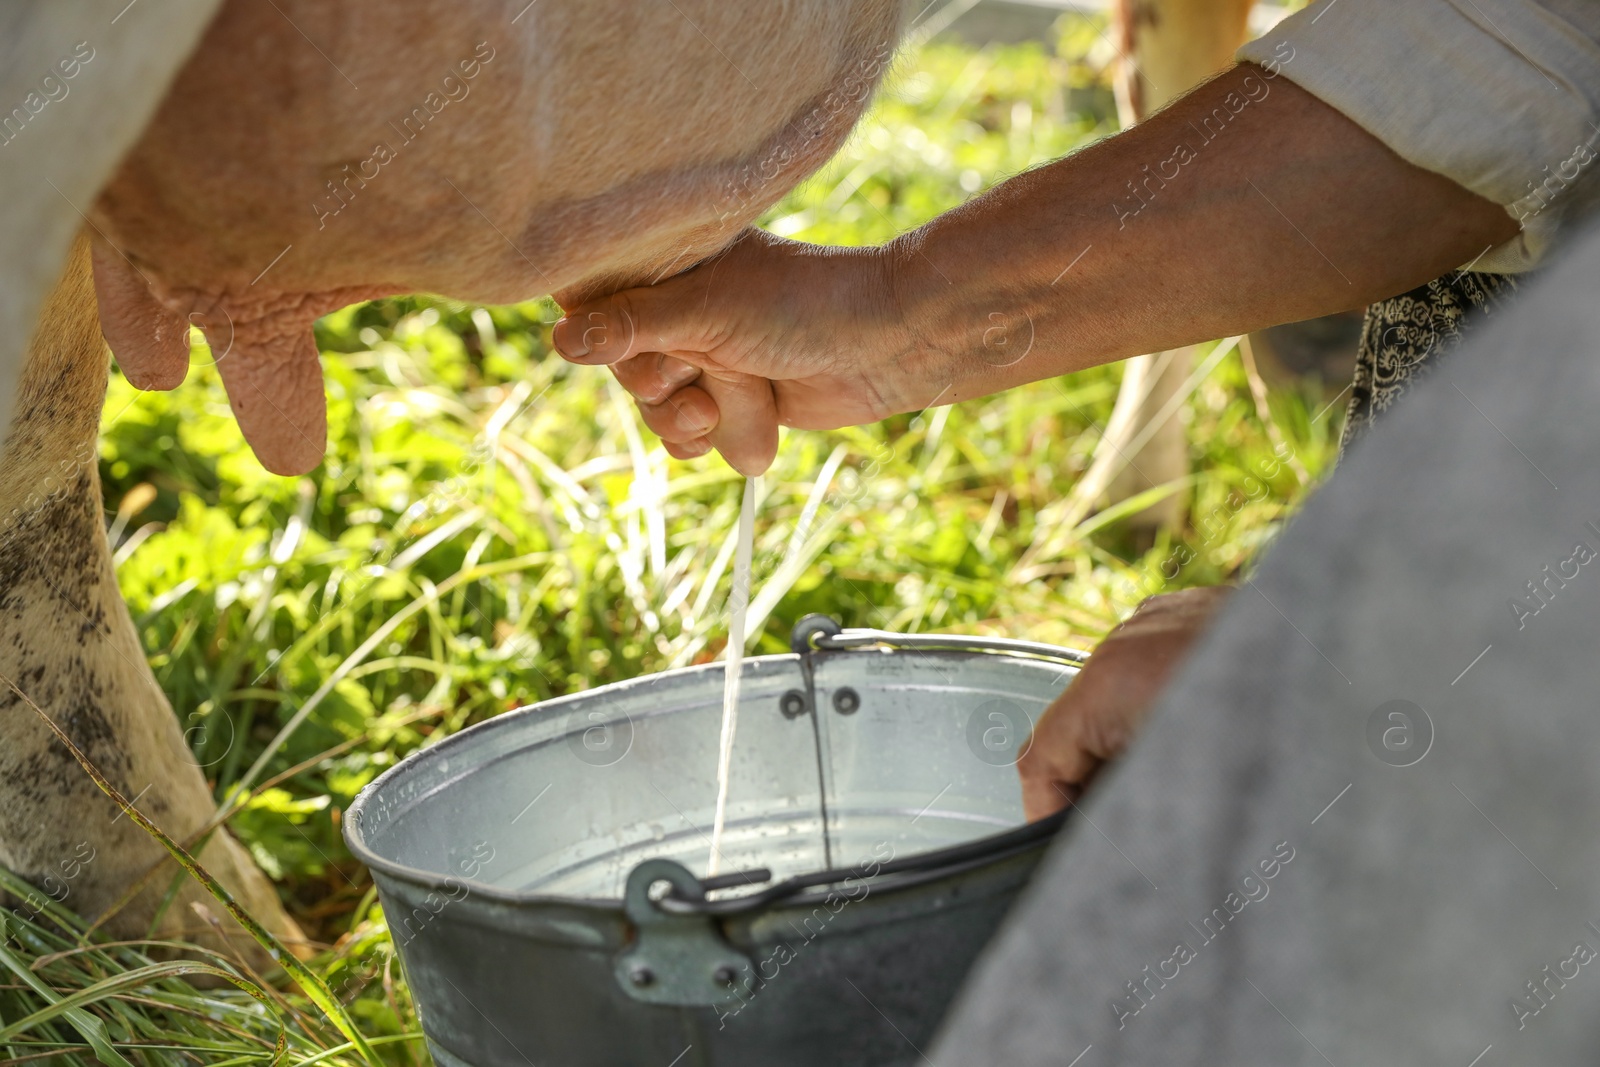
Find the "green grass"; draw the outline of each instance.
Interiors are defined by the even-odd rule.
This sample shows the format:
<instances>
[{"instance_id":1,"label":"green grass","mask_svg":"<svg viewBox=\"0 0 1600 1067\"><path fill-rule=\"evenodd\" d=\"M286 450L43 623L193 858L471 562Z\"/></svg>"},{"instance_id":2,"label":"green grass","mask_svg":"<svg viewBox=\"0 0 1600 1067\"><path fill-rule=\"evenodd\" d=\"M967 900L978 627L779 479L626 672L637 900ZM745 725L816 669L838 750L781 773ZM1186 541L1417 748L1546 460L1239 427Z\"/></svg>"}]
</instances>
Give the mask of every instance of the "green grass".
<instances>
[{"instance_id":1,"label":"green grass","mask_svg":"<svg viewBox=\"0 0 1600 1067\"><path fill-rule=\"evenodd\" d=\"M314 964L393 1063L423 1062L413 1013L367 876L342 847L339 816L369 780L427 742L522 704L718 655L739 482L718 458L670 462L603 371L569 366L551 355L549 302L488 309L412 297L349 308L318 323L329 389L330 452L326 464L305 480L266 475L243 444L203 347L187 384L172 394L141 394L114 375L102 441L102 469L124 591L150 660L219 796L278 777L230 820L310 932L331 948ZM1012 635L1086 647L1153 591L1220 581L1238 573L1331 462L1338 429L1314 386L1272 393L1270 426L1259 418L1237 355L1224 357L1184 406L1193 462L1183 528L1141 546L1114 510L1065 527L1052 512L1086 468L1109 413L1121 371L1106 367L955 407L834 433L788 433L763 488L758 527L753 652L783 652L794 619L821 610L851 625ZM840 157L766 216L787 237L833 243L881 242L1003 178L1110 133L1107 74L1083 60L1100 38L1097 23L1067 19L1059 49L929 44L904 57L884 95ZM160 976L140 988L109 993L83 1008L135 1063L266 1062L281 1025L295 1063L342 1042L297 993L194 992L180 976ZM50 996L20 980L0 981L0 1028L48 1005L50 998L149 963L142 947L102 948L39 964L72 939L70 916L7 920L6 966L34 969ZM60 1015L0 1043L5 1063L59 1046L54 1063L94 1063L80 1031ZM357 1063L348 1049L319 1062Z\"/></svg>"}]
</instances>

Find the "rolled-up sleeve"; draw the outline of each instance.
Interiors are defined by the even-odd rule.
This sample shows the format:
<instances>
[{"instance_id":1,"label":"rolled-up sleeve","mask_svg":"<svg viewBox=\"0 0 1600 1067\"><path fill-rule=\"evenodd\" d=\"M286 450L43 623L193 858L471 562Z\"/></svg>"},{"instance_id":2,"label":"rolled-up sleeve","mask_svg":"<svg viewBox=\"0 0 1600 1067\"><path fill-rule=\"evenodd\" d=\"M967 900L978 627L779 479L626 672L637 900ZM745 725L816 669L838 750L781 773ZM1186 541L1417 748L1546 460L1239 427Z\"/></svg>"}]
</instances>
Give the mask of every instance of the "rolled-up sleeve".
<instances>
[{"instance_id":1,"label":"rolled-up sleeve","mask_svg":"<svg viewBox=\"0 0 1600 1067\"><path fill-rule=\"evenodd\" d=\"M1413 165L1441 174L1503 207L1523 226L1517 237L1475 259L1474 269L1514 273L1534 266L1560 234L1600 210L1600 57L1600 0L1319 0L1240 49L1236 57L1284 76L1353 120Z\"/></svg>"}]
</instances>

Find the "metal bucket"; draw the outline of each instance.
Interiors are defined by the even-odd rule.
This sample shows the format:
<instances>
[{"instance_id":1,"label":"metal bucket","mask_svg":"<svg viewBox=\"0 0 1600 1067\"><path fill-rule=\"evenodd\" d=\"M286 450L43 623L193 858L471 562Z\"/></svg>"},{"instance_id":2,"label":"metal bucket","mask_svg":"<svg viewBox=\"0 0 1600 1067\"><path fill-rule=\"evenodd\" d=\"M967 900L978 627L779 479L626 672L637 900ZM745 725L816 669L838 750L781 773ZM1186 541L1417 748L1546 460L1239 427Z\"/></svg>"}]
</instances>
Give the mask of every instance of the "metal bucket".
<instances>
[{"instance_id":1,"label":"metal bucket","mask_svg":"<svg viewBox=\"0 0 1600 1067\"><path fill-rule=\"evenodd\" d=\"M795 629L796 654L745 660L721 867L735 873L706 881L724 677L721 663L668 672L557 699L491 719L412 756L372 783L351 807L344 832L353 853L371 868L436 1061L444 1067L799 1067L916 1064L974 959L1032 873L1060 818L1024 825L1014 761L1033 721L1076 673L1084 654L1030 643L847 630L812 616Z\"/></svg>"}]
</instances>

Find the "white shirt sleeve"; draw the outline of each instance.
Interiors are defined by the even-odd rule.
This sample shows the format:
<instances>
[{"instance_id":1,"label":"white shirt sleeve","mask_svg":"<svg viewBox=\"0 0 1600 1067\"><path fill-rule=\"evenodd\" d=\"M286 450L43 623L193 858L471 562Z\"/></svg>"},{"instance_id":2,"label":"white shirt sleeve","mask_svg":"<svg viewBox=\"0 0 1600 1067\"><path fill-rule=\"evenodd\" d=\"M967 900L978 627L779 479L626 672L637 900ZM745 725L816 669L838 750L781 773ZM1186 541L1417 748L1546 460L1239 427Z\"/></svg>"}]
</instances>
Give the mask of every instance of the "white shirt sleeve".
<instances>
[{"instance_id":1,"label":"white shirt sleeve","mask_svg":"<svg viewBox=\"0 0 1600 1067\"><path fill-rule=\"evenodd\" d=\"M1237 58L1279 73L1353 120L1410 163L1442 175L1502 206L1523 225L1517 237L1475 259L1473 269L1510 273L1532 268L1557 238L1600 210L1600 91L1600 0L1319 0L1239 50Z\"/></svg>"}]
</instances>

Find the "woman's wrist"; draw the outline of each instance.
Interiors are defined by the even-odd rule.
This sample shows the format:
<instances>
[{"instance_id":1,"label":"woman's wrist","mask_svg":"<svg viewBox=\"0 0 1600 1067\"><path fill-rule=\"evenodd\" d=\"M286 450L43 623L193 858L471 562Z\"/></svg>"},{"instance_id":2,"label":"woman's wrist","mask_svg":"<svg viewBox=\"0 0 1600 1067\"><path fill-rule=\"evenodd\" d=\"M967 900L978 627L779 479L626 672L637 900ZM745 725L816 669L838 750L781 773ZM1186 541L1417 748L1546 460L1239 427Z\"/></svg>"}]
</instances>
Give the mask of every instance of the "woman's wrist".
<instances>
[{"instance_id":1,"label":"woman's wrist","mask_svg":"<svg viewBox=\"0 0 1600 1067\"><path fill-rule=\"evenodd\" d=\"M920 407L952 403L990 394L1051 375L1039 357L1045 339L1040 328L1059 315L1060 290L1041 295L1030 277L1035 274L1013 256L996 254L995 245L1005 246L1005 217L985 211L983 225L974 233L960 220L947 216L884 247L892 270L895 297L905 328L907 352L901 359L916 384Z\"/></svg>"},{"instance_id":2,"label":"woman's wrist","mask_svg":"<svg viewBox=\"0 0 1600 1067\"><path fill-rule=\"evenodd\" d=\"M881 342L874 355L886 415L922 410L935 404L950 378L952 360L940 334L937 293L929 286L915 255L907 253L906 242L916 235L910 233L873 250L875 281L874 313L881 316Z\"/></svg>"}]
</instances>

